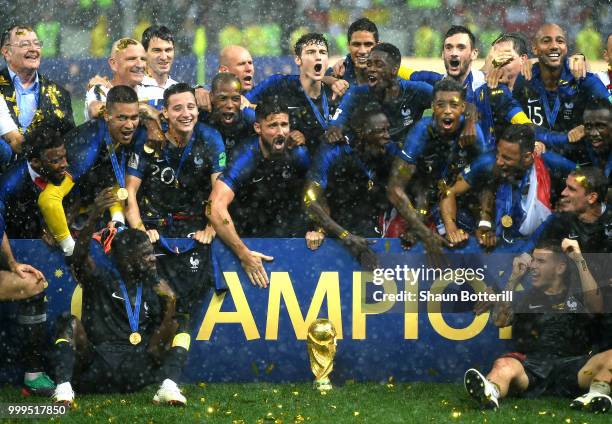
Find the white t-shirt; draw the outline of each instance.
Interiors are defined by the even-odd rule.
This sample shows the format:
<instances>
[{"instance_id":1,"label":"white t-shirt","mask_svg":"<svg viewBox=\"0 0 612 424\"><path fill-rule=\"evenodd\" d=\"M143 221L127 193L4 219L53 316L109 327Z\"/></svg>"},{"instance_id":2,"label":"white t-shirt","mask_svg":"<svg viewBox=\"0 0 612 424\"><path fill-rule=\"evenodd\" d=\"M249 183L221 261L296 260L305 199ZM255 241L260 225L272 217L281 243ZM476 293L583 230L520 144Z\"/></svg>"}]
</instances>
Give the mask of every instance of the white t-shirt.
<instances>
[{"instance_id":1,"label":"white t-shirt","mask_svg":"<svg viewBox=\"0 0 612 424\"><path fill-rule=\"evenodd\" d=\"M17 131L18 128L10 114L8 107L3 97L0 95L0 136L3 136L8 133L13 131Z\"/></svg>"},{"instance_id":2,"label":"white t-shirt","mask_svg":"<svg viewBox=\"0 0 612 424\"><path fill-rule=\"evenodd\" d=\"M163 101L164 91L178 82L169 77L163 87L159 85L153 77L146 75L143 79L138 92L139 100L147 103L159 110L163 107Z\"/></svg>"},{"instance_id":3,"label":"white t-shirt","mask_svg":"<svg viewBox=\"0 0 612 424\"><path fill-rule=\"evenodd\" d=\"M160 87L152 77L145 75L141 84L136 87L136 91L139 101L148 103L159 110L163 105L163 95L165 90L178 82L169 77L164 87ZM95 101L106 102L106 96L110 88L102 85L95 85L87 91L85 100L84 113L86 120L91 120L88 109L90 104Z\"/></svg>"}]
</instances>

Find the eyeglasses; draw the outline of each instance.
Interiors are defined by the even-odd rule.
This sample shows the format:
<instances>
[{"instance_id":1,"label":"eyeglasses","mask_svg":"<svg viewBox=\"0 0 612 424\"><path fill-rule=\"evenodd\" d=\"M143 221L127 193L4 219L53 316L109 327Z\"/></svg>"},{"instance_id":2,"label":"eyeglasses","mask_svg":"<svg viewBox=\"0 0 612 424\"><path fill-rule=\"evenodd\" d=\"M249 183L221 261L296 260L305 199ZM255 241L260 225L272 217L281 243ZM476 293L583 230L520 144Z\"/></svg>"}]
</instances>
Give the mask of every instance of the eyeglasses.
<instances>
[{"instance_id":1,"label":"eyeglasses","mask_svg":"<svg viewBox=\"0 0 612 424\"><path fill-rule=\"evenodd\" d=\"M23 49L29 49L33 47L34 48L41 49L43 46L43 42L40 40L34 40L32 41L27 40L17 43L8 43L4 45L8 46L12 46L17 47Z\"/></svg>"}]
</instances>

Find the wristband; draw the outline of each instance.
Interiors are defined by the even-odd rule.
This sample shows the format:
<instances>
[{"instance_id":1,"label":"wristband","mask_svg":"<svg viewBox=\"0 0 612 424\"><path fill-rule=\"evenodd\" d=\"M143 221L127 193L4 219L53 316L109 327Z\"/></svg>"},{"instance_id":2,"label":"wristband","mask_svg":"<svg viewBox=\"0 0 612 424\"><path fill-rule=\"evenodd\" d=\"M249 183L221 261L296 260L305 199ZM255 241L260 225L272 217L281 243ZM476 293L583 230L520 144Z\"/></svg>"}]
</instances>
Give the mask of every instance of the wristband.
<instances>
[{"instance_id":1,"label":"wristband","mask_svg":"<svg viewBox=\"0 0 612 424\"><path fill-rule=\"evenodd\" d=\"M492 228L492 224L491 221L484 220L480 220L478 224L478 228L484 227L485 228L491 229Z\"/></svg>"}]
</instances>

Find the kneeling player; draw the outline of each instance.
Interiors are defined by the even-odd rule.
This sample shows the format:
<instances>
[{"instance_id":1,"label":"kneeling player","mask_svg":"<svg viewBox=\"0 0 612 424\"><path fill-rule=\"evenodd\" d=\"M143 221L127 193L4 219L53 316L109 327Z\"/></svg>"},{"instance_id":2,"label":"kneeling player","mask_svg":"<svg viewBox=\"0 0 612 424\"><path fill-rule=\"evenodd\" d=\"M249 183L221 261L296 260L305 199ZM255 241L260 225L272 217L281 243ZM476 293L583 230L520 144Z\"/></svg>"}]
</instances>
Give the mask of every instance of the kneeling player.
<instances>
[{"instance_id":1,"label":"kneeling player","mask_svg":"<svg viewBox=\"0 0 612 424\"><path fill-rule=\"evenodd\" d=\"M585 407L594 412L605 412L611 409L610 385L612 362L612 353L608 351L591 357L589 331L591 320L589 313L600 313L603 308L602 296L576 241L564 238L560 248L556 242L543 241L534 249L532 258L525 254L514 259L512 272L505 290L513 292L529 268L532 279L532 287L521 293L514 293L514 302L499 302L494 308L494 322L497 327L513 326L513 338L515 351L502 356L495 361L491 370L486 377L475 369L467 370L464 378L465 388L471 396L485 408L498 408L500 399L512 394L522 394L529 397L544 395L575 396L581 391L590 388L588 393L575 399L571 407ZM573 281L570 262L574 262L579 282Z\"/></svg>"},{"instance_id":2,"label":"kneeling player","mask_svg":"<svg viewBox=\"0 0 612 424\"><path fill-rule=\"evenodd\" d=\"M57 327L57 337L54 347L54 364L57 384L53 401L71 404L74 400L73 383L79 392L126 392L138 390L146 385L163 381L153 400L167 404L184 405L186 400L175 383L181 374L189 346L189 336L177 335L172 341L172 348L168 347L175 328L173 319L175 296L165 281L159 280L153 246L145 233L134 229L125 229L116 235L111 246L112 257L117 267L95 264L89 253L89 246L97 220L104 210L118 200L113 188L106 188L95 199L94 210L78 238L71 261L75 275L83 289L83 322L68 314L60 317Z\"/></svg>"}]
</instances>

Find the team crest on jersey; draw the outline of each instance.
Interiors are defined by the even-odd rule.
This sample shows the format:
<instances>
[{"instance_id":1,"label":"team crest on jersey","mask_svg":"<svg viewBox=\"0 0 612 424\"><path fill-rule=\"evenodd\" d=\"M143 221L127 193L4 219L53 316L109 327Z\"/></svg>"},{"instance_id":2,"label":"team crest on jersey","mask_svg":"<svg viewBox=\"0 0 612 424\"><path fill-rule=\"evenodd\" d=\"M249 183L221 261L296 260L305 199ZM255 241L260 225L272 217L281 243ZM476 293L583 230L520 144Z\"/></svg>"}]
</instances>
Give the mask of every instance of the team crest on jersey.
<instances>
[{"instance_id":1,"label":"team crest on jersey","mask_svg":"<svg viewBox=\"0 0 612 424\"><path fill-rule=\"evenodd\" d=\"M193 255L191 255L189 260L190 262L190 269L193 270L198 270L199 268L200 260Z\"/></svg>"},{"instance_id":2,"label":"team crest on jersey","mask_svg":"<svg viewBox=\"0 0 612 424\"><path fill-rule=\"evenodd\" d=\"M412 124L413 123L413 119L411 113L411 109L406 105L402 105L401 112L401 113L404 118L403 122L404 126L408 126Z\"/></svg>"},{"instance_id":3,"label":"team crest on jersey","mask_svg":"<svg viewBox=\"0 0 612 424\"><path fill-rule=\"evenodd\" d=\"M572 296L571 296L567 299L566 303L567 309L569 311L575 312L578 308L578 303L576 299Z\"/></svg>"},{"instance_id":4,"label":"team crest on jersey","mask_svg":"<svg viewBox=\"0 0 612 424\"><path fill-rule=\"evenodd\" d=\"M129 168L138 169L139 163L139 155L135 153L132 153L130 156L128 163L128 165L127 165Z\"/></svg>"}]
</instances>

